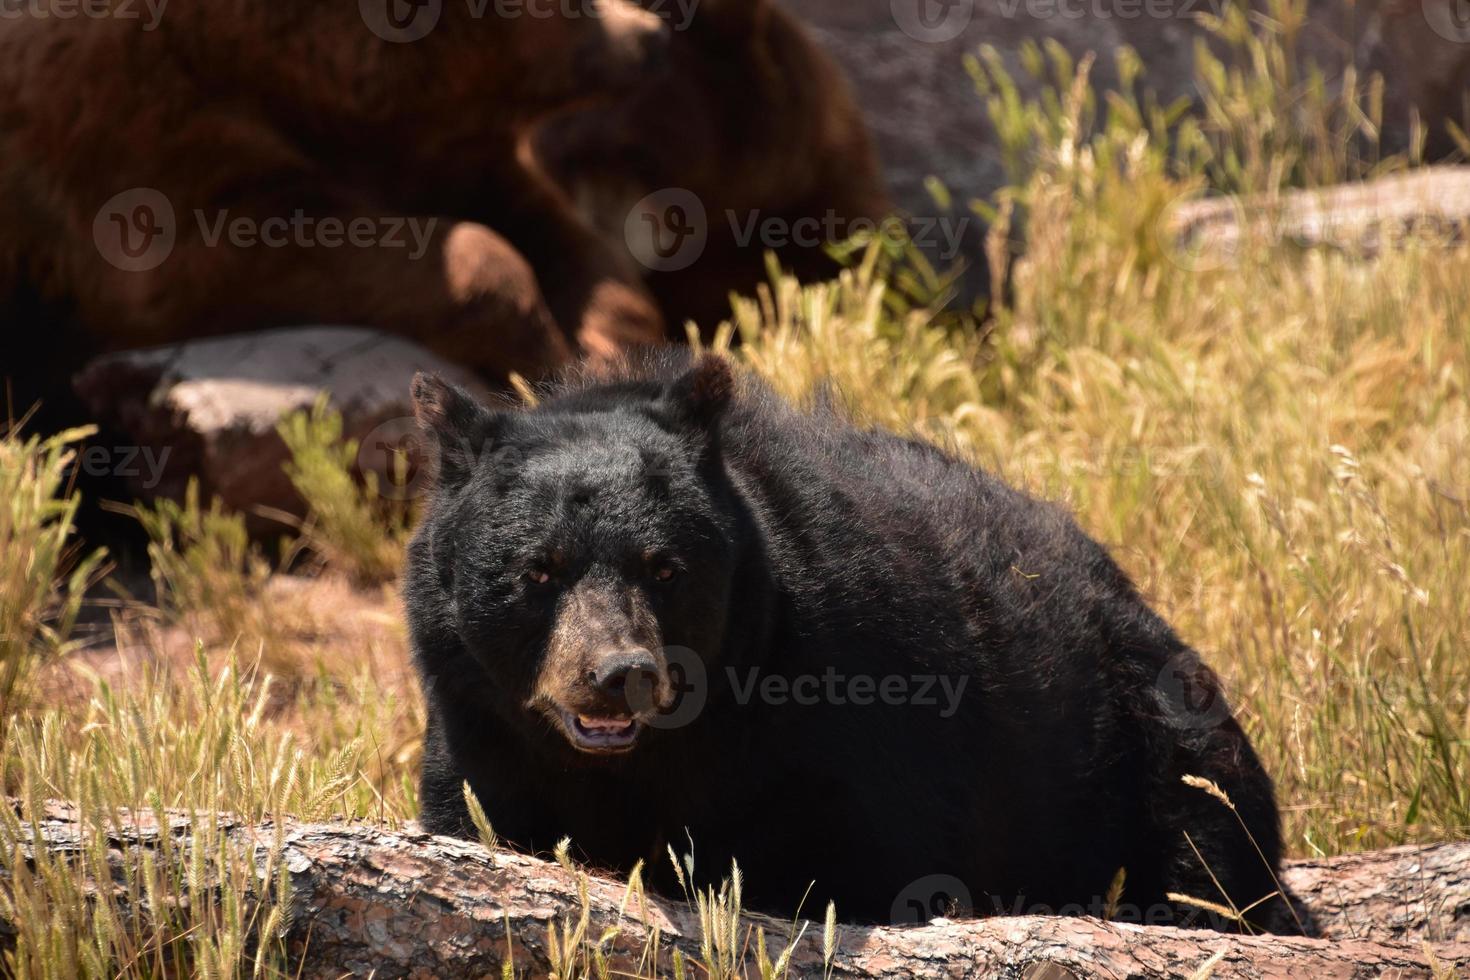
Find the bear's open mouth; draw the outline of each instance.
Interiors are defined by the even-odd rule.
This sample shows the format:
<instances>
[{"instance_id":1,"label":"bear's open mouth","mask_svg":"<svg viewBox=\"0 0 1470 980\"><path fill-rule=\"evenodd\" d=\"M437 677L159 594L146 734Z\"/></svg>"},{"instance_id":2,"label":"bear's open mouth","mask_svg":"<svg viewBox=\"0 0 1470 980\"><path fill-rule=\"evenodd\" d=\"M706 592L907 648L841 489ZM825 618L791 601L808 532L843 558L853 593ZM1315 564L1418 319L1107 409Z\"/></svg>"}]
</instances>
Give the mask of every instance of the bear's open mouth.
<instances>
[{"instance_id":1,"label":"bear's open mouth","mask_svg":"<svg viewBox=\"0 0 1470 980\"><path fill-rule=\"evenodd\" d=\"M625 751L632 748L643 726L636 718L621 716L614 717L577 714L563 710L562 714L564 726L574 746L583 751L601 753L612 753Z\"/></svg>"}]
</instances>

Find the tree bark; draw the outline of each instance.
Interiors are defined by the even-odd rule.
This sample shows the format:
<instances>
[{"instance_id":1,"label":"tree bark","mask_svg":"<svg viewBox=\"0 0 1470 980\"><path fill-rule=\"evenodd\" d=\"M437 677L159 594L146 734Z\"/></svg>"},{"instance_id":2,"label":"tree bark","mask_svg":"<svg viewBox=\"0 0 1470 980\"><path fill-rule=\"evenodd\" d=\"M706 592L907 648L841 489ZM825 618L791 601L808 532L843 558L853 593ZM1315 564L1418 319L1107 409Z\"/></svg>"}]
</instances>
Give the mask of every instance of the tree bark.
<instances>
[{"instance_id":1,"label":"tree bark","mask_svg":"<svg viewBox=\"0 0 1470 980\"><path fill-rule=\"evenodd\" d=\"M1447 942L1470 944L1470 843L1462 842L1418 847L1410 846L1317 860L1288 862L1282 881L1313 914L1321 935L1339 939L1359 938L1398 943Z\"/></svg>"},{"instance_id":2,"label":"tree bark","mask_svg":"<svg viewBox=\"0 0 1470 980\"><path fill-rule=\"evenodd\" d=\"M1317 938L1229 935L1205 931L1115 924L1088 918L1018 917L934 922L920 927L836 927L832 959L825 957L822 922L790 923L750 914L741 916L714 958L729 967L721 975L758 976L756 931L763 931L768 958L775 962L796 932L788 976L951 978L976 976L1054 980L1074 978L1279 978L1333 980L1454 976L1470 970L1470 842L1393 850L1290 864L1283 879L1314 914L1322 935ZM701 915L687 903L631 893L625 884L548 861L452 839L358 825L289 823L283 828L226 823L230 835L264 859L270 841L284 839L279 857L292 879L289 948L302 977L336 978L347 974L398 977L498 976L508 955L517 975L543 976L557 968L557 949L573 951L572 973L587 949L562 938L585 918L585 937L606 959L610 976L672 975L675 955L701 963ZM50 804L41 825L42 847L72 853L92 832L68 804ZM157 844L160 830L150 815L135 814L107 832L116 862ZM168 833L186 843L192 828L188 816L171 815ZM685 976L704 976L699 966L685 966Z\"/></svg>"}]
</instances>

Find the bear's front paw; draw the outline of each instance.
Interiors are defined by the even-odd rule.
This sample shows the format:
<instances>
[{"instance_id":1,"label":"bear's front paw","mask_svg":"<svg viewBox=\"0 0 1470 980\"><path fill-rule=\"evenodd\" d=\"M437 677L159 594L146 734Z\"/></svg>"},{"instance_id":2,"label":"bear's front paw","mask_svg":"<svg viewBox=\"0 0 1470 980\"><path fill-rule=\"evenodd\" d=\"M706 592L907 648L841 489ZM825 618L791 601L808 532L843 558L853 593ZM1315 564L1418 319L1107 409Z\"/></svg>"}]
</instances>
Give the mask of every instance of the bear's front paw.
<instances>
[{"instance_id":1,"label":"bear's front paw","mask_svg":"<svg viewBox=\"0 0 1470 980\"><path fill-rule=\"evenodd\" d=\"M664 321L651 299L643 292L624 283L604 280L595 286L585 309L577 340L587 360L593 364L613 361L632 348L662 343L666 338Z\"/></svg>"}]
</instances>

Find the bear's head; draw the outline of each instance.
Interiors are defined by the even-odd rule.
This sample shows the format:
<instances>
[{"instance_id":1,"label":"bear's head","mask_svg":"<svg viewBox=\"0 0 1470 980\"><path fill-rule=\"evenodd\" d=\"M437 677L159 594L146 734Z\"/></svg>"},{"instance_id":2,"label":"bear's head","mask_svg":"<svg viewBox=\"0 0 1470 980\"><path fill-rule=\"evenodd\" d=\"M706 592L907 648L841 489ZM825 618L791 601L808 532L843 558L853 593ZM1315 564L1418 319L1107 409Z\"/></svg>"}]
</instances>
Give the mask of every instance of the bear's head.
<instances>
[{"instance_id":1,"label":"bear's head","mask_svg":"<svg viewBox=\"0 0 1470 980\"><path fill-rule=\"evenodd\" d=\"M645 195L672 187L690 191L704 204L713 233L723 226L726 210L744 220L753 212L772 213L799 206L833 210L843 221L887 216L891 208L863 116L844 74L794 17L771 0L705 0L692 4L640 0L646 8L672 8L668 70L649 74L632 94L613 106L559 116L541 129L536 147L541 162L602 231L619 241L628 232L628 214Z\"/></svg>"},{"instance_id":2,"label":"bear's head","mask_svg":"<svg viewBox=\"0 0 1470 980\"><path fill-rule=\"evenodd\" d=\"M628 0L492 0L480 18L491 23L490 49L479 52L498 63L489 67L504 77L514 78L515 110L533 117L579 104L598 103L627 91L665 66L670 30L662 18ZM483 33L465 32L467 38L484 38Z\"/></svg>"},{"instance_id":3,"label":"bear's head","mask_svg":"<svg viewBox=\"0 0 1470 980\"><path fill-rule=\"evenodd\" d=\"M534 739L595 756L634 751L678 699L671 660L696 655L703 668L721 655L739 547L728 479L720 459L718 427L735 385L727 362L707 356L672 379L605 384L560 395L535 408L491 410L438 377L419 375L413 384L416 415L438 446L438 487L411 551L408 602L421 670Z\"/></svg>"}]
</instances>

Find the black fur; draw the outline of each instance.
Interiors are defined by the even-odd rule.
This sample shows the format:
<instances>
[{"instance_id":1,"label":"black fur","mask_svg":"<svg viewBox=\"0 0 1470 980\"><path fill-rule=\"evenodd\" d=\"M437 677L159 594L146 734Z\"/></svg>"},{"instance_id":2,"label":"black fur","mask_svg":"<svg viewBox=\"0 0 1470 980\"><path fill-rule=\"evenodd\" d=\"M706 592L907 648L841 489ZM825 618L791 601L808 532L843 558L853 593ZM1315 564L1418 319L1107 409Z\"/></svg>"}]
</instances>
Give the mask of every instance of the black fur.
<instances>
[{"instance_id":1,"label":"black fur","mask_svg":"<svg viewBox=\"0 0 1470 980\"><path fill-rule=\"evenodd\" d=\"M747 377L734 386L723 363L664 354L614 381L571 383L528 411L475 409L466 420L462 393L440 390L427 419L454 460L410 548L406 602L429 718L422 788L423 823L435 833L471 834L460 787L468 779L502 839L544 852L565 835L592 865L625 871L642 858L657 881L670 867L665 848L695 852L697 878L716 879L738 858L748 904L780 915L820 911L832 897L843 920L882 921L942 913L948 899L973 912L1100 912L1117 869L1127 868L1119 918L1204 923L1195 911L1165 899L1171 891L1215 902L1244 908L1271 894L1280 847L1272 785L1208 670L1147 605L1106 552L1057 507L1036 501L929 444L856 428L830 410L797 411ZM542 670L560 595L583 575L602 575L652 607L665 645L693 650L704 669L703 709L684 726L649 730L627 755L583 755L543 715L524 706ZM681 576L665 590L643 579L635 557L652 549L678 558ZM761 683L817 677L815 704L761 696ZM520 573L551 550L559 552L557 578L538 591ZM1181 778L1185 774L1211 779L1232 798L1240 817ZM830 673L873 680L873 704L855 704L858 686L825 686ZM886 703L875 695L890 677L905 679L910 703ZM956 702L932 681L921 704L925 676L966 685ZM1271 901L1250 915L1259 924L1280 914Z\"/></svg>"}]
</instances>

